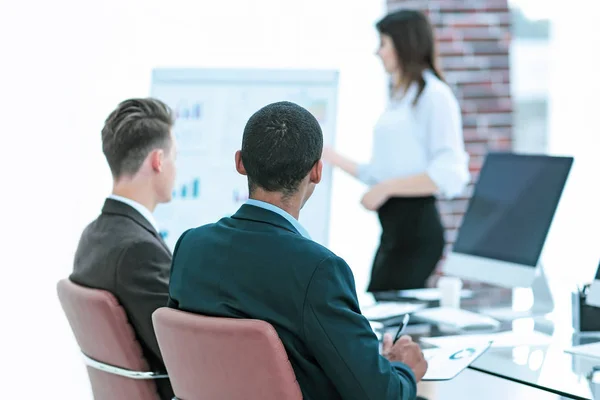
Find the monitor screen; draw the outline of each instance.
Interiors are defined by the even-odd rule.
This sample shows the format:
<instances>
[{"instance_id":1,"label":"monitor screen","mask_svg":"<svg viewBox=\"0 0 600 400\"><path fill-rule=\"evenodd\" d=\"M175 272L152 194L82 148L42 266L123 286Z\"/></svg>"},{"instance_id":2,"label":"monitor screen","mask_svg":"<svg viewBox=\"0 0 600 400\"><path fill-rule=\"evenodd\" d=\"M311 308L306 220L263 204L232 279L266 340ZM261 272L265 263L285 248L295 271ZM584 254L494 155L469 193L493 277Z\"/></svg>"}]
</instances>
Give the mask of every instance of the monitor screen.
<instances>
[{"instance_id":1,"label":"monitor screen","mask_svg":"<svg viewBox=\"0 0 600 400\"><path fill-rule=\"evenodd\" d=\"M454 246L454 252L487 258L534 267L537 265L544 243L573 161L573 157L559 157L502 153L490 153L486 158Z\"/></svg>"},{"instance_id":2,"label":"monitor screen","mask_svg":"<svg viewBox=\"0 0 600 400\"><path fill-rule=\"evenodd\" d=\"M595 280L596 280L600 281L600 264L599 262L598 268L596 272Z\"/></svg>"}]
</instances>

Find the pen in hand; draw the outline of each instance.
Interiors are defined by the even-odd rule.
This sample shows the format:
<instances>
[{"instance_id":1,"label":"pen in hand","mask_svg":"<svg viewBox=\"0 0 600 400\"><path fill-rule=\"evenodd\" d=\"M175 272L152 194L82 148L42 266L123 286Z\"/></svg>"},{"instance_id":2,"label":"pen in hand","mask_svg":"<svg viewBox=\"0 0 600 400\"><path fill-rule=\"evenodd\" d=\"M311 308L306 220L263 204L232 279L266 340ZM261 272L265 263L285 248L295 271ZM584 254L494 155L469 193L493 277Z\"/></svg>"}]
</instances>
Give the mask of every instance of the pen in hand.
<instances>
[{"instance_id":1,"label":"pen in hand","mask_svg":"<svg viewBox=\"0 0 600 400\"><path fill-rule=\"evenodd\" d=\"M408 324L410 317L410 315L406 313L401 324L399 327L397 332L394 338L393 343L397 343L396 342L402 335Z\"/></svg>"}]
</instances>

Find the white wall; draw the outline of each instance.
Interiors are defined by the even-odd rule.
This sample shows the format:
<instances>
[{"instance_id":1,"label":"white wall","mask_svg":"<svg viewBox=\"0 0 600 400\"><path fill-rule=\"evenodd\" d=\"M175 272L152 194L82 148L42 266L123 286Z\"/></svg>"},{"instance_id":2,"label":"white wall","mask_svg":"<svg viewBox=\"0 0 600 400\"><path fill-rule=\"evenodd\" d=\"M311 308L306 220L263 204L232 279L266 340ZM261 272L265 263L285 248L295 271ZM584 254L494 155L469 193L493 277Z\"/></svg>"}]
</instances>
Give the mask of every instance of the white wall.
<instances>
[{"instance_id":1,"label":"white wall","mask_svg":"<svg viewBox=\"0 0 600 400\"><path fill-rule=\"evenodd\" d=\"M548 40L534 39L526 39L514 38L511 44L510 53L510 63L511 94L515 100L535 100L547 98L548 93L549 75L549 62L550 44Z\"/></svg>"},{"instance_id":2,"label":"white wall","mask_svg":"<svg viewBox=\"0 0 600 400\"><path fill-rule=\"evenodd\" d=\"M523 39L515 37L511 43L510 54L510 71L511 93L514 107L513 120L513 151L521 153L543 153L547 151L548 131L547 133L548 109L538 109L538 105L543 106L548 101L549 73L549 61L550 45L548 39Z\"/></svg>"},{"instance_id":3,"label":"white wall","mask_svg":"<svg viewBox=\"0 0 600 400\"><path fill-rule=\"evenodd\" d=\"M369 155L372 127L385 102L385 75L373 54L378 43L373 23L384 11L384 1L334 0L241 0L233 1L181 0L161 1L107 0L100 2L68 0L46 1L38 0L27 2L0 2L0 32L2 55L0 79L1 133L3 138L1 216L5 307L0 334L4 347L0 373L8 383L3 387L3 398L49 398L82 399L90 397L85 373L55 294L55 282L69 274L76 242L83 227L96 216L110 187L110 175L100 150L100 130L104 119L122 98L148 95L152 67L209 67L340 68L338 149L364 161ZM354 267L359 290L364 289L378 233L375 216L362 210L359 204L363 186L340 174L334 176L331 247ZM38 370L44 374L31 380L30 372Z\"/></svg>"},{"instance_id":4,"label":"white wall","mask_svg":"<svg viewBox=\"0 0 600 400\"><path fill-rule=\"evenodd\" d=\"M587 281L592 278L600 259L600 235L597 230L600 225L600 129L598 124L600 83L598 76L600 64L600 32L597 27L600 16L600 4L587 0L575 0L553 13L549 79L550 117L549 148L551 153L575 156L575 162L549 237L543 260L555 278L570 284Z\"/></svg>"}]
</instances>

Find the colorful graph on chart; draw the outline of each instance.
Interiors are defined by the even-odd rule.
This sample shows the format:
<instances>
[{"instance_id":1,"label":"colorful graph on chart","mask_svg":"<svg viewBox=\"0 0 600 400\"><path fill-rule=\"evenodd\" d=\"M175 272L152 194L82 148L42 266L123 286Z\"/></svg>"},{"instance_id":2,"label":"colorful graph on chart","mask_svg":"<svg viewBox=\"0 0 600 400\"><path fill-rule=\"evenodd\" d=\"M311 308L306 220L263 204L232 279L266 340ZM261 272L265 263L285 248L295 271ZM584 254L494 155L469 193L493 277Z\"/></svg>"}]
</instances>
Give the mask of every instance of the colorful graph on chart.
<instances>
[{"instance_id":1,"label":"colorful graph on chart","mask_svg":"<svg viewBox=\"0 0 600 400\"><path fill-rule=\"evenodd\" d=\"M184 103L180 103L175 107L174 111L176 120L200 120L202 116L202 103L194 103L190 104Z\"/></svg>"},{"instance_id":2,"label":"colorful graph on chart","mask_svg":"<svg viewBox=\"0 0 600 400\"><path fill-rule=\"evenodd\" d=\"M173 199L180 199L184 200L191 199L198 199L200 195L200 179L196 178L186 184L182 184L180 187L173 190L172 195Z\"/></svg>"}]
</instances>

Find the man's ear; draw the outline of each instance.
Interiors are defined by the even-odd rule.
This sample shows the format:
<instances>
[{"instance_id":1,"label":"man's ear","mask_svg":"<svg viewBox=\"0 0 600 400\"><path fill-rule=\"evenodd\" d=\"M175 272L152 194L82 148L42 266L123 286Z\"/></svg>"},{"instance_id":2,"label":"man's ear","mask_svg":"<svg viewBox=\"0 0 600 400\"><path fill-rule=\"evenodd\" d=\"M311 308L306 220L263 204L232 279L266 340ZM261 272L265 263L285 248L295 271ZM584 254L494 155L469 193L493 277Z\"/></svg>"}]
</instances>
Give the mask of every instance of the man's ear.
<instances>
[{"instance_id":1,"label":"man's ear","mask_svg":"<svg viewBox=\"0 0 600 400\"><path fill-rule=\"evenodd\" d=\"M321 182L322 176L323 163L320 159L313 167L311 170L310 175L310 182L314 184L317 184Z\"/></svg>"},{"instance_id":2,"label":"man's ear","mask_svg":"<svg viewBox=\"0 0 600 400\"><path fill-rule=\"evenodd\" d=\"M156 172L159 173L162 171L164 155L164 151L161 149L157 149L153 151L152 151L149 156L152 169Z\"/></svg>"},{"instance_id":3,"label":"man's ear","mask_svg":"<svg viewBox=\"0 0 600 400\"><path fill-rule=\"evenodd\" d=\"M241 155L241 151L237 150L235 154L235 159L236 169L239 174L246 176L248 174L247 173L243 164L243 163Z\"/></svg>"}]
</instances>

